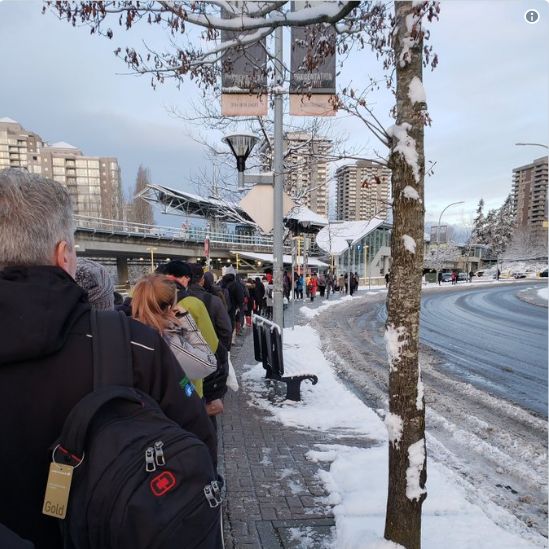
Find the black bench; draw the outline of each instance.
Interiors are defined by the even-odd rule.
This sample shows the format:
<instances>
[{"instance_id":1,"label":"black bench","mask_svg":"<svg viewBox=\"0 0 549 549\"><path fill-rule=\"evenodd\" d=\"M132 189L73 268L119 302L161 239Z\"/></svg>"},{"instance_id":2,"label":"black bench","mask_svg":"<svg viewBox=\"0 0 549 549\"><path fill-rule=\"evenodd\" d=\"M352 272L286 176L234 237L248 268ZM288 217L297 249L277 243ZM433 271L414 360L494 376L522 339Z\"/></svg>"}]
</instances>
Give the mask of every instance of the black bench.
<instances>
[{"instance_id":1,"label":"black bench","mask_svg":"<svg viewBox=\"0 0 549 549\"><path fill-rule=\"evenodd\" d=\"M256 360L262 362L263 366L266 371L266 379L285 382L287 386L286 400L301 401L300 388L301 382L308 379L314 385L318 382L318 378L315 374L284 375L284 367L281 331L278 325L258 315L253 315L253 331L254 355Z\"/></svg>"}]
</instances>

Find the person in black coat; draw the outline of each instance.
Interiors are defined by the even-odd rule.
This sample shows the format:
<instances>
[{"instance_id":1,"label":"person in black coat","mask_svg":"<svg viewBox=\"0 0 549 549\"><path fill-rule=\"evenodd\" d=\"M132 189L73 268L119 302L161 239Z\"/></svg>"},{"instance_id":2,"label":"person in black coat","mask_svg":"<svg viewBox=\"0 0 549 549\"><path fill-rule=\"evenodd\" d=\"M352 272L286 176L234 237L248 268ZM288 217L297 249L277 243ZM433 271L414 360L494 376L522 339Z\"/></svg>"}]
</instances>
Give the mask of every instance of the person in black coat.
<instances>
[{"instance_id":1,"label":"person in black coat","mask_svg":"<svg viewBox=\"0 0 549 549\"><path fill-rule=\"evenodd\" d=\"M74 282L76 258L73 236L73 216L69 194L61 184L21 170L0 170L0 330L0 430L4 441L0 455L0 468L8 473L3 479L0 502L0 522L20 536L33 542L38 549L57 549L63 545L58 521L41 513L51 456L51 447L60 434L64 422L72 408L93 389L93 369L89 303L85 291ZM216 463L216 437L201 400L191 389L186 391L185 377L171 351L158 333L134 320L129 320L130 338L135 386L153 397L168 417L195 435L208 446L212 460Z\"/></svg>"}]
</instances>

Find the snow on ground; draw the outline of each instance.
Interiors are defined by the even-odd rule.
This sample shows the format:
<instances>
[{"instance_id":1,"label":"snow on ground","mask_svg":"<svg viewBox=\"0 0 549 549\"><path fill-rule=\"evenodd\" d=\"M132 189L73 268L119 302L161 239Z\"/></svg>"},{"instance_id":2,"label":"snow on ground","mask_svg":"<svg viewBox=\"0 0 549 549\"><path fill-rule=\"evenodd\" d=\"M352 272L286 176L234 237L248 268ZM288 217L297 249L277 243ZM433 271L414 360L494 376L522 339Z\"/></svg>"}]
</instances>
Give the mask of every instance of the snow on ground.
<instances>
[{"instance_id":1,"label":"snow on ground","mask_svg":"<svg viewBox=\"0 0 549 549\"><path fill-rule=\"evenodd\" d=\"M299 312L307 318L309 319L313 318L320 313L333 306L350 301L356 299L351 296L345 296L340 299L326 300L323 304L315 308L311 308L305 304L299 308ZM309 302L310 304L315 303L313 302ZM322 299L321 297L316 299Z\"/></svg>"},{"instance_id":2,"label":"snow on ground","mask_svg":"<svg viewBox=\"0 0 549 549\"><path fill-rule=\"evenodd\" d=\"M547 287L544 288L539 290L538 289L537 293L542 299L549 300L549 288Z\"/></svg>"},{"instance_id":3,"label":"snow on ground","mask_svg":"<svg viewBox=\"0 0 549 549\"><path fill-rule=\"evenodd\" d=\"M340 442L348 435L362 435L369 448L361 448L337 444L318 444L316 450L310 450L307 455L309 459L325 466L329 463L329 471L319 467L319 474L329 494L325 502L334 506L336 530L333 542L334 549L396 549L400 547L383 539L387 486L387 431L380 418L341 383L328 360L323 356L319 334L310 325L284 329L284 348L285 368L292 373L313 373L319 376L318 385L312 386L307 382L302 383L302 402L285 401L272 403L264 397L265 387L264 371L261 365L245 365L242 378L252 404L269 411L273 418L286 426L317 430L334 434ZM504 509L484 502L482 508L472 500L472 491L451 470L430 460L428 464L427 498L423 506L422 545L424 549L506 549L527 549L546 546L546 539L525 530L524 526ZM308 533L295 531L295 537L306 541ZM505 529L495 523L506 524Z\"/></svg>"}]
</instances>

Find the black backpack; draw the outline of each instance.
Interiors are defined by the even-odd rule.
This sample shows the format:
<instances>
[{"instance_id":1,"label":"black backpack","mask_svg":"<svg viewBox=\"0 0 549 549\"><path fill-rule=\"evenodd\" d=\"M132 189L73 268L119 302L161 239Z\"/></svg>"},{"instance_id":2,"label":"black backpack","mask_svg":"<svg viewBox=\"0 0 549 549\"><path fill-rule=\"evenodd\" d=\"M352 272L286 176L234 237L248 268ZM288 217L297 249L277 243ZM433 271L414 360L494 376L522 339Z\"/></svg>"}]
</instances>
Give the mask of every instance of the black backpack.
<instances>
[{"instance_id":1,"label":"black backpack","mask_svg":"<svg viewBox=\"0 0 549 549\"><path fill-rule=\"evenodd\" d=\"M93 337L94 391L83 398L71 411L53 451L54 460L75 465L66 518L62 521L65 549L173 549L189 548L217 549L223 546L220 522L221 483L216 475L208 447L196 437L165 416L157 402L148 395L133 387L128 319L121 312L92 313L91 320Z\"/></svg>"}]
</instances>

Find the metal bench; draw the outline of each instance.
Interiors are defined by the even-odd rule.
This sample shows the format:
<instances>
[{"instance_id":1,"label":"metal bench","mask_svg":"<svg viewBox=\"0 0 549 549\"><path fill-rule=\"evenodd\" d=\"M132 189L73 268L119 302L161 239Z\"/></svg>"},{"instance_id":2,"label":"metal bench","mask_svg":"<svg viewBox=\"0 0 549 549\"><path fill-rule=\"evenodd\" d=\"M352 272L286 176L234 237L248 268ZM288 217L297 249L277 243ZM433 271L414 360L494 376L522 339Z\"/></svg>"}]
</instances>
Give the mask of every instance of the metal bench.
<instances>
[{"instance_id":1,"label":"metal bench","mask_svg":"<svg viewBox=\"0 0 549 549\"><path fill-rule=\"evenodd\" d=\"M313 374L285 375L284 366L281 332L280 327L276 324L258 315L253 315L252 321L253 331L254 355L256 360L262 362L263 366L266 371L266 379L281 381L287 384L286 400L301 401L300 388L302 380L309 380L314 386L318 381L318 377Z\"/></svg>"}]
</instances>

